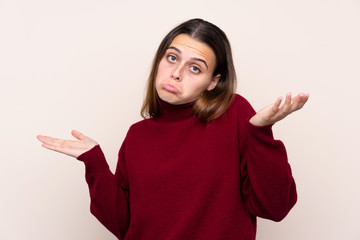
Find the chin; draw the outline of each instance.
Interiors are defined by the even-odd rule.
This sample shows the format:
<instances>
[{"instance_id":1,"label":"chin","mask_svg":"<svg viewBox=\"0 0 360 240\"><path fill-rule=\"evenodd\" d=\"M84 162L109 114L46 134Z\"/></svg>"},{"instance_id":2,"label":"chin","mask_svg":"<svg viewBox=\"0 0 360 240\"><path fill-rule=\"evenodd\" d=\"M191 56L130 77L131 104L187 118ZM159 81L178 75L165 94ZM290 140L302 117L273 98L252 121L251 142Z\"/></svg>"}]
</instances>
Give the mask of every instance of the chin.
<instances>
[{"instance_id":1,"label":"chin","mask_svg":"<svg viewBox=\"0 0 360 240\"><path fill-rule=\"evenodd\" d=\"M180 100L176 99L162 98L161 97L162 100L170 104L177 105L183 104L182 103Z\"/></svg>"},{"instance_id":2,"label":"chin","mask_svg":"<svg viewBox=\"0 0 360 240\"><path fill-rule=\"evenodd\" d=\"M177 105L182 103L178 103L182 101L176 94L167 92L166 91L162 91L159 93L158 91L158 95L160 99L170 104Z\"/></svg>"}]
</instances>

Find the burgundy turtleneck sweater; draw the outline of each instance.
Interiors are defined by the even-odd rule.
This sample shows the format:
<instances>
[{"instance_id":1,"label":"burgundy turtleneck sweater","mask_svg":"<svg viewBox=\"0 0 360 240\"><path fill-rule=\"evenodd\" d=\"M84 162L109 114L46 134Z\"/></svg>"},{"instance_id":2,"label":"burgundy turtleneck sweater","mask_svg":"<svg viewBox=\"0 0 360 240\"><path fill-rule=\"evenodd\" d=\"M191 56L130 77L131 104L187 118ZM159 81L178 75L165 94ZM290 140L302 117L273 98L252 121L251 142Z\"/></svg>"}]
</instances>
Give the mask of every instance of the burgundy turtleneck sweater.
<instances>
[{"instance_id":1,"label":"burgundy turtleneck sweater","mask_svg":"<svg viewBox=\"0 0 360 240\"><path fill-rule=\"evenodd\" d=\"M115 175L110 171L101 149L97 146L77 158L86 165L86 179L90 189L91 211L101 223L120 239L129 240L254 240L256 233L256 216L278 221L284 218L296 202L297 197L295 184L288 161L285 148L281 141L273 139L271 126L257 127L249 123L249 119L256 113L243 97L236 95L232 104L223 115L207 124L200 122L193 113L191 104L179 105L171 105L162 101L162 115L157 118L143 120L131 126L121 147Z\"/></svg>"}]
</instances>

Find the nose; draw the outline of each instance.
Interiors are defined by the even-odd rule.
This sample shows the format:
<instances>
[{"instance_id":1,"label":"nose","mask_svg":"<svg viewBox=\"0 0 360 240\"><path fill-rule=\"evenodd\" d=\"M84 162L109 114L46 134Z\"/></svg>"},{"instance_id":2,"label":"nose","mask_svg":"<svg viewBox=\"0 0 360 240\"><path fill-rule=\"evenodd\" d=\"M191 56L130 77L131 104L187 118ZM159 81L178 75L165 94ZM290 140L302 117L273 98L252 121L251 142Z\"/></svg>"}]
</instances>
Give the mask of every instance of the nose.
<instances>
[{"instance_id":1,"label":"nose","mask_svg":"<svg viewBox=\"0 0 360 240\"><path fill-rule=\"evenodd\" d=\"M175 74L175 72L172 76L173 79L177 81L180 81L180 76Z\"/></svg>"},{"instance_id":2,"label":"nose","mask_svg":"<svg viewBox=\"0 0 360 240\"><path fill-rule=\"evenodd\" d=\"M176 81L181 81L182 79L182 68L184 68L180 65L178 65L174 70L171 77Z\"/></svg>"}]
</instances>

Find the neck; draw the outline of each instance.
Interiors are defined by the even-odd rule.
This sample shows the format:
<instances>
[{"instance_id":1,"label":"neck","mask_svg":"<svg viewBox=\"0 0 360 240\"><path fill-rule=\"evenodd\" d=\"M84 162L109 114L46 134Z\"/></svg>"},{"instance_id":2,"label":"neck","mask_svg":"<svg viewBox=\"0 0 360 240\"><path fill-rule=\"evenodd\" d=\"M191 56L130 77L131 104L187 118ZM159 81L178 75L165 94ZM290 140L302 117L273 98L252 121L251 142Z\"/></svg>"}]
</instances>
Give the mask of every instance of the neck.
<instances>
[{"instance_id":1,"label":"neck","mask_svg":"<svg viewBox=\"0 0 360 240\"><path fill-rule=\"evenodd\" d=\"M158 121L169 122L174 122L183 120L191 117L194 115L193 110L193 108L194 102L186 103L187 104L174 105L166 102L160 99L161 113L161 114L157 119Z\"/></svg>"}]
</instances>

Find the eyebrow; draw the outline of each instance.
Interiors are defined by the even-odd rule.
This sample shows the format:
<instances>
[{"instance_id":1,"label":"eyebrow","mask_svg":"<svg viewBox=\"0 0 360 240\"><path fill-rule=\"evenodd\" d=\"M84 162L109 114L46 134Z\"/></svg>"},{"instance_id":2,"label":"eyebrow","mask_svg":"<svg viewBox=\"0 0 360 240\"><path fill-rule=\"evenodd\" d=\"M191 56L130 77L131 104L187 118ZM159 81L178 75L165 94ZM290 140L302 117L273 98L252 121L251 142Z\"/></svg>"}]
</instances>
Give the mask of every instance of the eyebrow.
<instances>
[{"instance_id":1,"label":"eyebrow","mask_svg":"<svg viewBox=\"0 0 360 240\"><path fill-rule=\"evenodd\" d=\"M200 61L204 63L208 71L208 66L205 60L204 60L200 58L199 58L194 57L190 59L193 60ZM181 50L173 46L169 46L168 49L172 49L176 51L180 54L181 54Z\"/></svg>"}]
</instances>

